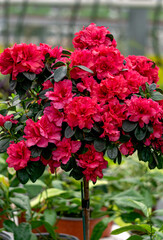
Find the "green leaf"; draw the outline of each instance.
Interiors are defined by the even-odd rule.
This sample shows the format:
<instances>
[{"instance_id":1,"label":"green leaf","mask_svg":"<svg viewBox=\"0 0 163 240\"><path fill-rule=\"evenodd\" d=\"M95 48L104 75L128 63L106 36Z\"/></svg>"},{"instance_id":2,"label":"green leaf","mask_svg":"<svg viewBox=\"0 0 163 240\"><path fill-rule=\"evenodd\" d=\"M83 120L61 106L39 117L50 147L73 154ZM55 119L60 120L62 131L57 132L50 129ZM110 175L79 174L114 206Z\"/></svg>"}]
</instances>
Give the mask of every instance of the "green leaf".
<instances>
[{"instance_id":1,"label":"green leaf","mask_svg":"<svg viewBox=\"0 0 163 240\"><path fill-rule=\"evenodd\" d=\"M45 165L40 161L32 162L33 161L29 162L28 163L28 164L26 168L27 171L30 179L32 182L35 182L43 173L45 169Z\"/></svg>"},{"instance_id":2,"label":"green leaf","mask_svg":"<svg viewBox=\"0 0 163 240\"><path fill-rule=\"evenodd\" d=\"M61 81L66 75L67 73L67 66L62 66L58 68L54 71L54 81L57 82Z\"/></svg>"},{"instance_id":3,"label":"green leaf","mask_svg":"<svg viewBox=\"0 0 163 240\"><path fill-rule=\"evenodd\" d=\"M27 72L23 72L23 74L27 79L31 81L35 80L36 76L36 74L34 73Z\"/></svg>"},{"instance_id":4,"label":"green leaf","mask_svg":"<svg viewBox=\"0 0 163 240\"><path fill-rule=\"evenodd\" d=\"M41 155L42 150L43 149L36 146L33 146L30 148L31 152L31 157L34 158L35 158Z\"/></svg>"},{"instance_id":5,"label":"green leaf","mask_svg":"<svg viewBox=\"0 0 163 240\"><path fill-rule=\"evenodd\" d=\"M104 231L108 226L108 224L114 220L115 218L115 216L111 216L113 217L106 217L101 220L101 221L96 224L92 232L90 240L99 240L101 237Z\"/></svg>"},{"instance_id":6,"label":"green leaf","mask_svg":"<svg viewBox=\"0 0 163 240\"><path fill-rule=\"evenodd\" d=\"M16 127L15 130L16 133L20 131L20 130L24 128L24 126L22 125L20 125Z\"/></svg>"},{"instance_id":7,"label":"green leaf","mask_svg":"<svg viewBox=\"0 0 163 240\"><path fill-rule=\"evenodd\" d=\"M42 99L47 99L47 96L46 98L45 93L47 93L49 91L53 91L53 88L49 88L49 89L42 90L39 94L39 97Z\"/></svg>"},{"instance_id":8,"label":"green leaf","mask_svg":"<svg viewBox=\"0 0 163 240\"><path fill-rule=\"evenodd\" d=\"M125 120L124 122L123 120L122 128L125 132L129 132L133 131L136 127L138 123L136 122L130 122L129 120Z\"/></svg>"},{"instance_id":9,"label":"green leaf","mask_svg":"<svg viewBox=\"0 0 163 240\"><path fill-rule=\"evenodd\" d=\"M116 235L120 234L124 232L131 231L139 231L144 233L148 233L148 232L145 228L140 225L130 225L128 226L122 227L112 231L111 234L112 235Z\"/></svg>"},{"instance_id":10,"label":"green leaf","mask_svg":"<svg viewBox=\"0 0 163 240\"><path fill-rule=\"evenodd\" d=\"M27 192L25 188L21 187L10 187L9 190L10 195L13 193L26 193Z\"/></svg>"},{"instance_id":11,"label":"green leaf","mask_svg":"<svg viewBox=\"0 0 163 240\"><path fill-rule=\"evenodd\" d=\"M146 217L149 217L149 214L150 212L145 204L141 202L130 199L127 201L131 201L133 204L133 206L136 206L134 207L142 211Z\"/></svg>"},{"instance_id":12,"label":"green leaf","mask_svg":"<svg viewBox=\"0 0 163 240\"><path fill-rule=\"evenodd\" d=\"M44 216L44 220L49 223L49 224L53 226L55 224L57 217L57 215L54 209L45 209L45 210L43 214Z\"/></svg>"},{"instance_id":13,"label":"green leaf","mask_svg":"<svg viewBox=\"0 0 163 240\"><path fill-rule=\"evenodd\" d=\"M25 168L23 169L21 169L17 171L16 172L17 177L22 184L24 184L28 182L29 178L29 176Z\"/></svg>"},{"instance_id":14,"label":"green leaf","mask_svg":"<svg viewBox=\"0 0 163 240\"><path fill-rule=\"evenodd\" d=\"M112 42L114 38L112 34L106 34L106 37L109 37Z\"/></svg>"},{"instance_id":15,"label":"green leaf","mask_svg":"<svg viewBox=\"0 0 163 240\"><path fill-rule=\"evenodd\" d=\"M47 231L51 236L54 240L57 240L55 230L54 232L54 227L50 224L48 222L44 222L44 225Z\"/></svg>"},{"instance_id":16,"label":"green leaf","mask_svg":"<svg viewBox=\"0 0 163 240\"><path fill-rule=\"evenodd\" d=\"M22 86L23 89L27 91L29 88L30 90L31 85L32 87L32 82L31 81L26 79L27 80L23 81Z\"/></svg>"},{"instance_id":17,"label":"green leaf","mask_svg":"<svg viewBox=\"0 0 163 240\"><path fill-rule=\"evenodd\" d=\"M67 126L64 133L65 137L66 138L70 138L75 134L75 130L71 129L71 127L69 126Z\"/></svg>"},{"instance_id":18,"label":"green leaf","mask_svg":"<svg viewBox=\"0 0 163 240\"><path fill-rule=\"evenodd\" d=\"M150 91L154 91L156 89L157 85L154 83L153 83L149 85L149 89Z\"/></svg>"},{"instance_id":19,"label":"green leaf","mask_svg":"<svg viewBox=\"0 0 163 240\"><path fill-rule=\"evenodd\" d=\"M43 201L45 201L47 199L55 197L60 195L64 193L65 193L65 191L60 189L54 188L50 188L46 190L41 193L35 198L30 201L31 207L32 208L37 206L37 205Z\"/></svg>"},{"instance_id":20,"label":"green leaf","mask_svg":"<svg viewBox=\"0 0 163 240\"><path fill-rule=\"evenodd\" d=\"M118 157L118 148L115 146L110 145L109 147L108 145L106 152L108 157L113 160L116 159L117 155Z\"/></svg>"},{"instance_id":21,"label":"green leaf","mask_svg":"<svg viewBox=\"0 0 163 240\"><path fill-rule=\"evenodd\" d=\"M105 141L101 139L96 139L94 142L94 147L96 151L101 152L105 150L106 148L106 141Z\"/></svg>"},{"instance_id":22,"label":"green leaf","mask_svg":"<svg viewBox=\"0 0 163 240\"><path fill-rule=\"evenodd\" d=\"M73 177L74 179L79 180L83 177L83 172L82 174L83 169L79 167L74 168L72 171L71 171L69 176Z\"/></svg>"},{"instance_id":23,"label":"green leaf","mask_svg":"<svg viewBox=\"0 0 163 240\"><path fill-rule=\"evenodd\" d=\"M46 158L44 159L49 160L51 157L52 153L51 149L47 148L45 148L42 150L42 154L41 154L43 158Z\"/></svg>"},{"instance_id":24,"label":"green leaf","mask_svg":"<svg viewBox=\"0 0 163 240\"><path fill-rule=\"evenodd\" d=\"M150 161L148 162L152 162L152 158L153 159L151 151L149 147L142 147L144 148L140 147L142 148L138 148L138 156L139 160L141 160L145 162Z\"/></svg>"},{"instance_id":25,"label":"green leaf","mask_svg":"<svg viewBox=\"0 0 163 240\"><path fill-rule=\"evenodd\" d=\"M82 65L74 65L76 66L72 66L74 67L72 68L77 67L83 70L93 74L94 72L90 69Z\"/></svg>"},{"instance_id":26,"label":"green leaf","mask_svg":"<svg viewBox=\"0 0 163 240\"><path fill-rule=\"evenodd\" d=\"M138 141L142 141L145 137L147 132L147 129L142 128L141 129L138 125L134 132L135 136Z\"/></svg>"},{"instance_id":27,"label":"green leaf","mask_svg":"<svg viewBox=\"0 0 163 240\"><path fill-rule=\"evenodd\" d=\"M37 240L38 239L36 235L33 233L32 232L30 240Z\"/></svg>"},{"instance_id":28,"label":"green leaf","mask_svg":"<svg viewBox=\"0 0 163 240\"><path fill-rule=\"evenodd\" d=\"M0 153L6 152L8 147L9 147L10 141L10 139L6 138L8 139L0 139Z\"/></svg>"},{"instance_id":29,"label":"green leaf","mask_svg":"<svg viewBox=\"0 0 163 240\"><path fill-rule=\"evenodd\" d=\"M70 160L65 164L61 163L61 167L64 171L69 172L73 167L73 160L71 157Z\"/></svg>"},{"instance_id":30,"label":"green leaf","mask_svg":"<svg viewBox=\"0 0 163 240\"><path fill-rule=\"evenodd\" d=\"M158 101L163 100L163 94L159 93L161 92L155 91L151 93L151 99L155 101Z\"/></svg>"},{"instance_id":31,"label":"green leaf","mask_svg":"<svg viewBox=\"0 0 163 240\"><path fill-rule=\"evenodd\" d=\"M63 48L62 53L62 54L71 56L71 52L67 50L64 50Z\"/></svg>"},{"instance_id":32,"label":"green leaf","mask_svg":"<svg viewBox=\"0 0 163 240\"><path fill-rule=\"evenodd\" d=\"M13 232L16 227L17 227L15 223L13 221L9 220L5 220L3 223L3 227L4 227L6 231L11 232Z\"/></svg>"},{"instance_id":33,"label":"green leaf","mask_svg":"<svg viewBox=\"0 0 163 240\"><path fill-rule=\"evenodd\" d=\"M134 236L130 236L127 240L143 240L143 238L139 235L132 235Z\"/></svg>"},{"instance_id":34,"label":"green leaf","mask_svg":"<svg viewBox=\"0 0 163 240\"><path fill-rule=\"evenodd\" d=\"M59 61L57 62L53 65L53 69L54 68L62 66L65 66L67 64L61 61Z\"/></svg>"},{"instance_id":35,"label":"green leaf","mask_svg":"<svg viewBox=\"0 0 163 240\"><path fill-rule=\"evenodd\" d=\"M38 228L43 225L43 221L41 220L33 220L30 222L31 224L32 229L34 229Z\"/></svg>"},{"instance_id":36,"label":"green leaf","mask_svg":"<svg viewBox=\"0 0 163 240\"><path fill-rule=\"evenodd\" d=\"M10 130L12 126L12 122L11 121L7 121L4 123L4 127L8 130Z\"/></svg>"},{"instance_id":37,"label":"green leaf","mask_svg":"<svg viewBox=\"0 0 163 240\"><path fill-rule=\"evenodd\" d=\"M17 81L15 80L10 80L9 83L9 87L11 91L12 89L12 91L16 88L17 84Z\"/></svg>"},{"instance_id":38,"label":"green leaf","mask_svg":"<svg viewBox=\"0 0 163 240\"><path fill-rule=\"evenodd\" d=\"M142 97L145 97L145 94L141 86L139 88L139 92Z\"/></svg>"}]
</instances>

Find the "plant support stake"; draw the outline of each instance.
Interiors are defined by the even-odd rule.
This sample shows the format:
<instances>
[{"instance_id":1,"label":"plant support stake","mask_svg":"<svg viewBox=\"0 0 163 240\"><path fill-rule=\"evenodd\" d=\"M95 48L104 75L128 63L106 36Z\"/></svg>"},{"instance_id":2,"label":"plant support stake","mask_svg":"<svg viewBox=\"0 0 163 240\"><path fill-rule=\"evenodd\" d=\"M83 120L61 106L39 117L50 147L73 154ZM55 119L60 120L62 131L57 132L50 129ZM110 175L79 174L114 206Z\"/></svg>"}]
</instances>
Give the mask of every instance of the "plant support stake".
<instances>
[{"instance_id":1,"label":"plant support stake","mask_svg":"<svg viewBox=\"0 0 163 240\"><path fill-rule=\"evenodd\" d=\"M84 240L89 240L89 230L90 218L90 214L89 199L89 182L85 180L87 179L84 176L83 180L84 184L84 198L82 200L82 208L84 213L83 226L83 230L86 230L84 231L85 233Z\"/></svg>"}]
</instances>

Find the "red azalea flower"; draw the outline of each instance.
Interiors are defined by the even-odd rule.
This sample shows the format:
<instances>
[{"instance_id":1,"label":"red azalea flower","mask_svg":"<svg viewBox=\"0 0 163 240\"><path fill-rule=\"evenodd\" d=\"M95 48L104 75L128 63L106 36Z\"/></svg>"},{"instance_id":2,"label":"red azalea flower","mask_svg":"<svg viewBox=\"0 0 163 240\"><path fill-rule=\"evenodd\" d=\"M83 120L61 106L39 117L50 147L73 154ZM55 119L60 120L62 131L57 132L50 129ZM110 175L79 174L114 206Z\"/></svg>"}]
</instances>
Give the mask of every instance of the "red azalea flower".
<instances>
[{"instance_id":1,"label":"red azalea flower","mask_svg":"<svg viewBox=\"0 0 163 240\"><path fill-rule=\"evenodd\" d=\"M44 66L43 60L44 58L41 52L38 47L34 44L32 44L32 43L28 45L24 43L20 44L14 44L14 46L10 48L5 49L3 53L1 53L0 58L0 69L1 73L5 75L8 74L12 74L12 80L16 80L17 75L22 72L30 72L34 73L39 74Z\"/></svg>"},{"instance_id":2,"label":"red azalea flower","mask_svg":"<svg viewBox=\"0 0 163 240\"><path fill-rule=\"evenodd\" d=\"M72 101L65 107L65 111L66 115L65 120L71 128L78 126L79 126L80 129L86 128L91 129L93 126L94 121L100 121L101 117L100 118L99 107L97 104L95 99L91 99L90 97L85 97L79 96L81 97L74 97Z\"/></svg>"},{"instance_id":3,"label":"red azalea flower","mask_svg":"<svg viewBox=\"0 0 163 240\"><path fill-rule=\"evenodd\" d=\"M128 56L126 59L126 60L131 62L132 69L137 71L138 72L143 76L148 78L148 81L146 81L150 84L153 83L157 83L159 80L158 73L159 69L153 61L144 56L136 56L132 55L134 56Z\"/></svg>"},{"instance_id":4,"label":"red azalea flower","mask_svg":"<svg viewBox=\"0 0 163 240\"><path fill-rule=\"evenodd\" d=\"M51 48L53 47L49 45L44 43L40 43L40 48L44 56L48 54L49 56L47 57L58 59L62 58L61 57L62 52L63 48L61 47L55 46L57 47Z\"/></svg>"},{"instance_id":5,"label":"red azalea flower","mask_svg":"<svg viewBox=\"0 0 163 240\"><path fill-rule=\"evenodd\" d=\"M96 24L92 23L89 26L82 30L74 34L77 36L73 38L73 44L75 48L79 48L83 49L86 48L90 49L94 47L98 46L102 44L104 44L107 46L112 46L116 47L116 41L113 39L112 41L108 35L111 33L103 26L96 26Z\"/></svg>"},{"instance_id":6,"label":"red azalea flower","mask_svg":"<svg viewBox=\"0 0 163 240\"><path fill-rule=\"evenodd\" d=\"M81 146L81 142L79 141L71 141L71 139L63 138L62 141L61 141L56 144L57 148L56 150L52 152L52 159L53 161L58 163L61 162L64 164L66 164L69 160L71 156L72 153L76 153L79 149Z\"/></svg>"},{"instance_id":7,"label":"red azalea flower","mask_svg":"<svg viewBox=\"0 0 163 240\"><path fill-rule=\"evenodd\" d=\"M14 117L14 115L12 114L4 116L0 114L0 126L4 126L4 125L6 121L10 121L14 124L17 124L18 122L18 121L13 119Z\"/></svg>"},{"instance_id":8,"label":"red azalea flower","mask_svg":"<svg viewBox=\"0 0 163 240\"><path fill-rule=\"evenodd\" d=\"M95 183L97 179L97 177L102 178L103 176L102 170L106 168L107 168L107 161L105 161L103 157L103 153L101 152L97 152L94 147L95 146L91 145L86 144L85 147L89 149L88 150L86 153L82 154L81 153L78 157L77 163L78 161L78 165L84 169L83 173L85 176L87 181L91 180Z\"/></svg>"},{"instance_id":9,"label":"red azalea flower","mask_svg":"<svg viewBox=\"0 0 163 240\"><path fill-rule=\"evenodd\" d=\"M45 81L42 85L43 85L43 90L50 89L48 88L53 88L54 87L54 83L53 85L50 80Z\"/></svg>"},{"instance_id":10,"label":"red azalea flower","mask_svg":"<svg viewBox=\"0 0 163 240\"><path fill-rule=\"evenodd\" d=\"M28 148L25 141L23 140L17 143L13 143L8 147L7 152L9 156L6 161L7 162L9 167L13 167L16 171L22 169L26 167L28 162L31 160L34 161L38 161L39 159L39 157L35 158L31 158L31 152Z\"/></svg>"},{"instance_id":11,"label":"red azalea flower","mask_svg":"<svg viewBox=\"0 0 163 240\"><path fill-rule=\"evenodd\" d=\"M122 154L125 155L132 155L134 151L133 143L132 145L131 138L128 142L124 143L120 146L120 149L119 149Z\"/></svg>"},{"instance_id":12,"label":"red azalea flower","mask_svg":"<svg viewBox=\"0 0 163 240\"><path fill-rule=\"evenodd\" d=\"M46 98L47 96L49 100L53 100L52 101L54 108L60 109L64 108L65 105L72 101L73 94L72 93L72 82L69 80L65 79L65 80L58 82L57 81L54 85L54 91L50 91L45 94Z\"/></svg>"},{"instance_id":13,"label":"red azalea flower","mask_svg":"<svg viewBox=\"0 0 163 240\"><path fill-rule=\"evenodd\" d=\"M124 57L120 52L119 50L113 47L107 47L104 45L100 45L97 49L97 47L92 50L92 53L94 57L94 68L96 72L98 79L102 80L103 79L111 76L116 75L124 68L123 61L124 61Z\"/></svg>"},{"instance_id":14,"label":"red azalea flower","mask_svg":"<svg viewBox=\"0 0 163 240\"><path fill-rule=\"evenodd\" d=\"M61 127L62 125L63 120L64 118L64 114L58 110L59 109L54 108L53 104L51 102L51 106L45 108L44 111L44 115L46 115L47 116L49 121L55 124L56 126Z\"/></svg>"},{"instance_id":15,"label":"red azalea flower","mask_svg":"<svg viewBox=\"0 0 163 240\"><path fill-rule=\"evenodd\" d=\"M140 127L142 127L145 125L143 124L147 124L151 121L152 122L159 122L159 117L161 120L162 111L161 106L160 108L159 103L156 102L151 99L148 99L135 96L132 96L130 100L126 100L127 110L127 116L128 116L130 121L137 122L139 122Z\"/></svg>"},{"instance_id":16,"label":"red azalea flower","mask_svg":"<svg viewBox=\"0 0 163 240\"><path fill-rule=\"evenodd\" d=\"M77 67L72 67L75 66L82 65L92 70L94 70L94 61L92 53L89 50L85 49L84 50L76 49L71 55L70 60L71 62L70 67L73 68L70 72L71 76L71 78L76 79L80 78L84 78L92 75L92 74L88 72Z\"/></svg>"}]
</instances>

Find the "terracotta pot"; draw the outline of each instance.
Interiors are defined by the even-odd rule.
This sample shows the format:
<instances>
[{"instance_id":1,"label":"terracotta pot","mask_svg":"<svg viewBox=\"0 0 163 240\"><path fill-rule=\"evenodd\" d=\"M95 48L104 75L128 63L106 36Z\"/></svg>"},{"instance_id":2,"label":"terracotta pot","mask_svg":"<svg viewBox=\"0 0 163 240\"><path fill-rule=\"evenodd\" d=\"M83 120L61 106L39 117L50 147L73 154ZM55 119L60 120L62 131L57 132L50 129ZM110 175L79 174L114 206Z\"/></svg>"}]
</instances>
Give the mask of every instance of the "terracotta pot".
<instances>
[{"instance_id":1,"label":"terracotta pot","mask_svg":"<svg viewBox=\"0 0 163 240\"><path fill-rule=\"evenodd\" d=\"M68 234L73 235L79 238L79 240L83 240L83 227L82 218L74 218L65 217L58 219L56 226L57 227L56 232L61 233L61 232L64 233ZM90 219L90 237L91 235L91 234L95 225L100 221L103 219L101 218L97 218L95 219ZM110 235L113 222L110 222L105 230L102 235L102 237L108 237Z\"/></svg>"},{"instance_id":2,"label":"terracotta pot","mask_svg":"<svg viewBox=\"0 0 163 240\"><path fill-rule=\"evenodd\" d=\"M12 240L12 237L6 233L2 232L0 234L0 239L3 240Z\"/></svg>"}]
</instances>

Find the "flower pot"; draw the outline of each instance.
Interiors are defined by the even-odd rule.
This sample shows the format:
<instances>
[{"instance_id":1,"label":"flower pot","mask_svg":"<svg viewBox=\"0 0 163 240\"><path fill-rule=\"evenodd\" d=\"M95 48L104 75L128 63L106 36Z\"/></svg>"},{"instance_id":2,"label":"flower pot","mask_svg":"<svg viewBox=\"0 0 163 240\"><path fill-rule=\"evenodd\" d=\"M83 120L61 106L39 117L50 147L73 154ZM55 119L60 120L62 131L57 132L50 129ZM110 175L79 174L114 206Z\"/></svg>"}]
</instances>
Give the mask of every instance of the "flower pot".
<instances>
[{"instance_id":1,"label":"flower pot","mask_svg":"<svg viewBox=\"0 0 163 240\"><path fill-rule=\"evenodd\" d=\"M0 208L0 228L3 228L3 224L4 220L7 220L8 219L6 215L5 214L1 215L1 214L3 210L4 209Z\"/></svg>"},{"instance_id":2,"label":"flower pot","mask_svg":"<svg viewBox=\"0 0 163 240\"><path fill-rule=\"evenodd\" d=\"M68 234L73 235L79 238L79 240L83 240L83 225L82 218L75 218L63 217L58 219L56 226L57 227L56 232L61 233L61 232L64 233ZM91 234L95 225L100 221L103 219L101 218L97 218L95 219L90 219L90 237L91 235ZM105 230L102 235L102 237L108 237L110 235L113 222L110 222Z\"/></svg>"},{"instance_id":3,"label":"flower pot","mask_svg":"<svg viewBox=\"0 0 163 240\"><path fill-rule=\"evenodd\" d=\"M0 239L3 240L12 240L12 237L6 233L5 232L1 232L0 235Z\"/></svg>"},{"instance_id":4,"label":"flower pot","mask_svg":"<svg viewBox=\"0 0 163 240\"><path fill-rule=\"evenodd\" d=\"M80 240L76 237L71 235L63 234L59 234L59 236L58 240ZM36 235L37 237L41 236L45 237L43 239L45 239L46 235L48 238L49 234L50 233L40 233L42 234L36 233ZM41 238L39 238L37 239L42 240Z\"/></svg>"}]
</instances>

